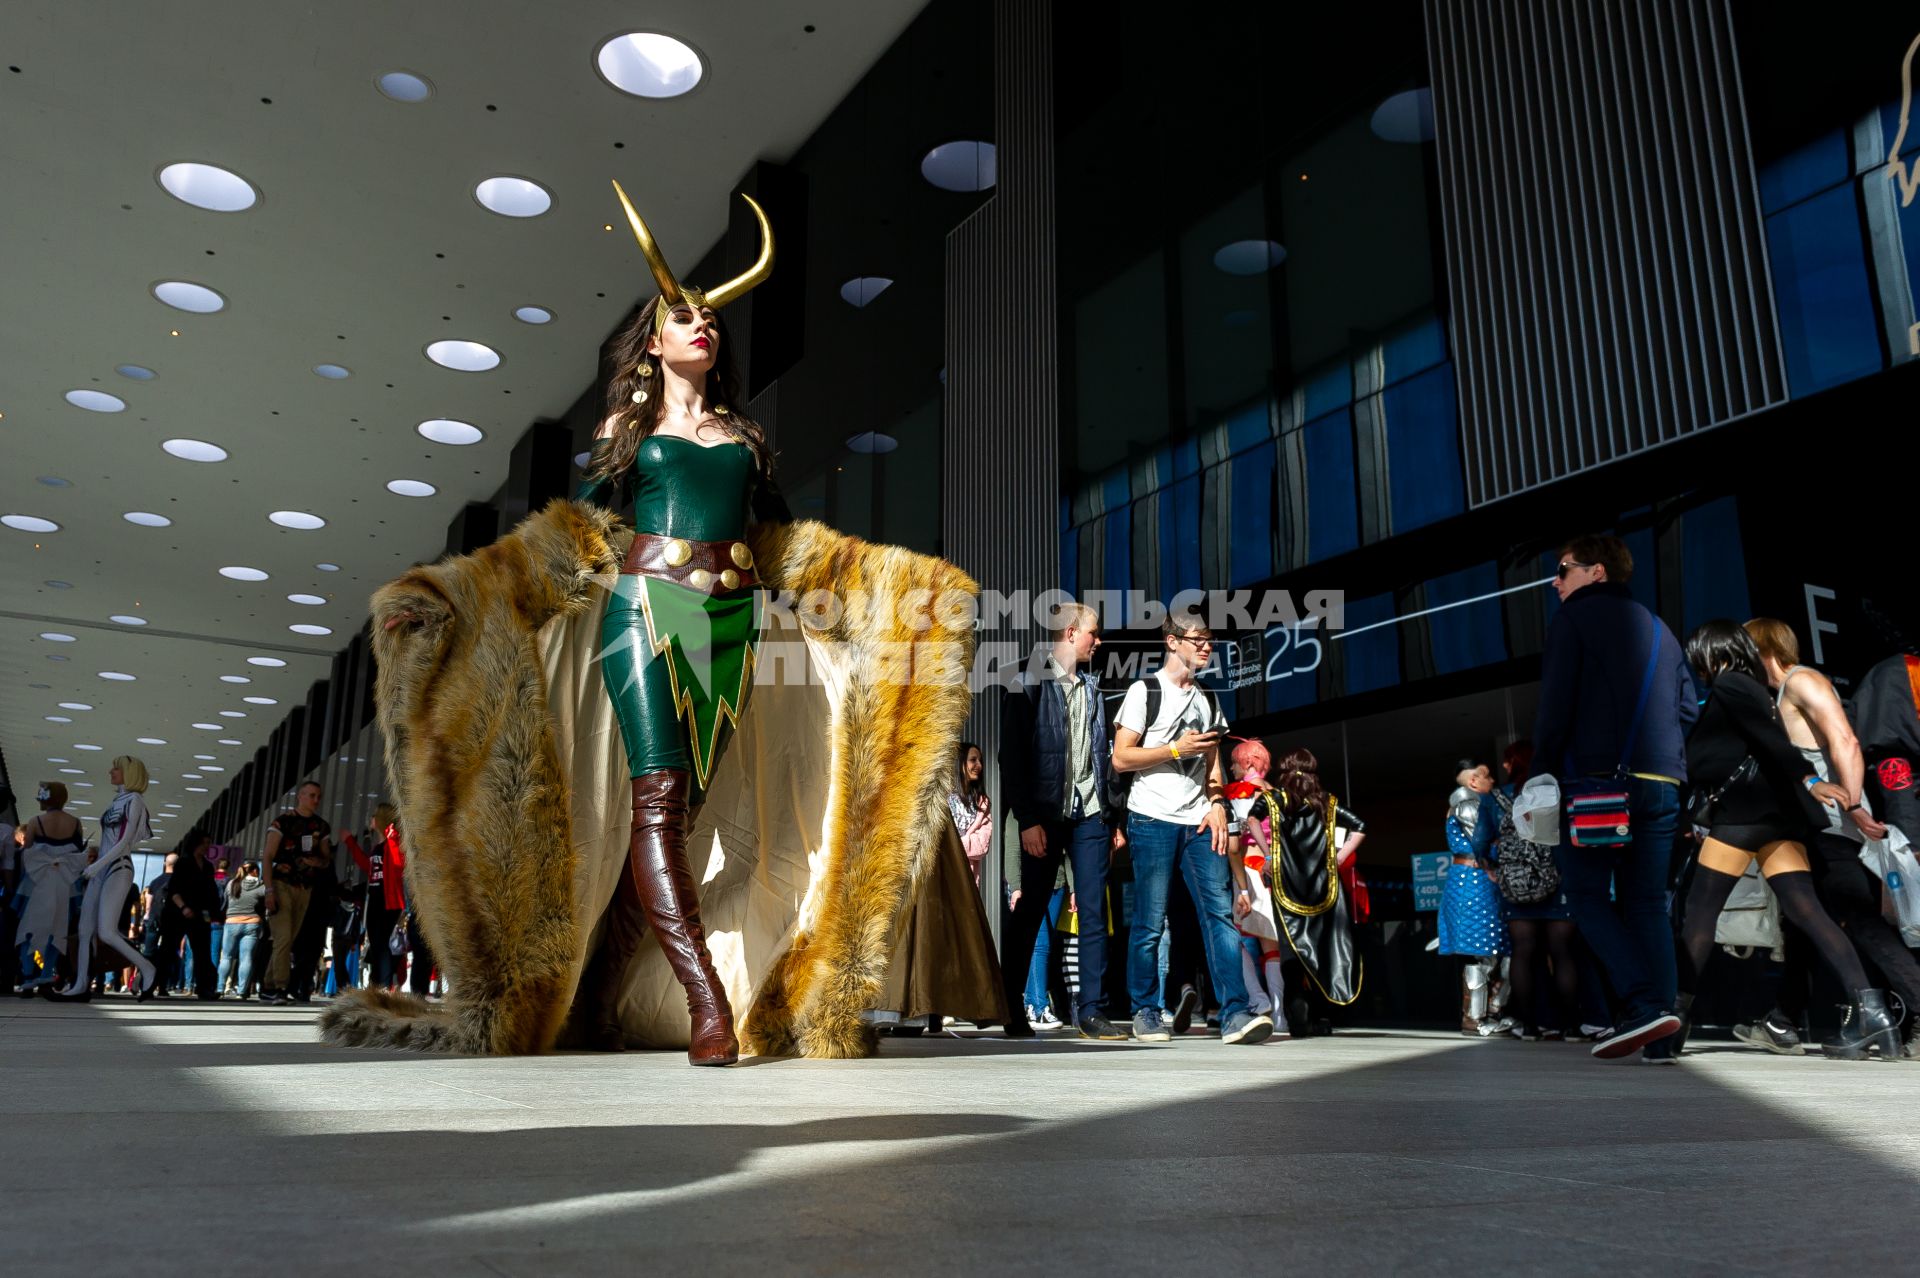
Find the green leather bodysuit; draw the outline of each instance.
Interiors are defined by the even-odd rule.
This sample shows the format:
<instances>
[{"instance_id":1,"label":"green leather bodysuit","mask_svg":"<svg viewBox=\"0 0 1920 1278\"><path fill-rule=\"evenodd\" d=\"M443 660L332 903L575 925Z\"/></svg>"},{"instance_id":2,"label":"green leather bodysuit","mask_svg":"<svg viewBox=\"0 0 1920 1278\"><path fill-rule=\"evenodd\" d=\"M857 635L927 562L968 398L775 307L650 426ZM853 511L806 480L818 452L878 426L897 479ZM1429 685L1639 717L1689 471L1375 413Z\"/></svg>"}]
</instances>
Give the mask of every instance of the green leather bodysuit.
<instances>
[{"instance_id":1,"label":"green leather bodysuit","mask_svg":"<svg viewBox=\"0 0 1920 1278\"><path fill-rule=\"evenodd\" d=\"M668 768L687 771L698 803L750 689L763 617L762 597L757 587L715 594L651 577L621 574L600 629L603 683L615 708L633 777ZM742 540L761 485L753 450L737 441L708 447L674 436L653 435L640 444L633 466L617 477L584 480L575 497L628 517L636 531L704 542ZM596 444L591 470L611 444Z\"/></svg>"}]
</instances>

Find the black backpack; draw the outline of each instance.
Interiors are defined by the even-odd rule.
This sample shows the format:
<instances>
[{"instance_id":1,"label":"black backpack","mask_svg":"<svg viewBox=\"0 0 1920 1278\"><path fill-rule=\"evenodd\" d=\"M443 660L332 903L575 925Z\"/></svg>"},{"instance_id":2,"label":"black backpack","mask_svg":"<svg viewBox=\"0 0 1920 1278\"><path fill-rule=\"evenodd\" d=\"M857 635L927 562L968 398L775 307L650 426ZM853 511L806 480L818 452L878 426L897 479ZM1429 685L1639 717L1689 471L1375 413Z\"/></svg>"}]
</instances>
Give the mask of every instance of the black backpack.
<instances>
[{"instance_id":1,"label":"black backpack","mask_svg":"<svg viewBox=\"0 0 1920 1278\"><path fill-rule=\"evenodd\" d=\"M1113 820L1123 817L1128 810L1128 800L1134 779L1139 774L1134 771L1123 772L1113 766L1109 758L1106 806ZM1146 703L1141 745L1146 744L1146 735L1156 721L1163 702L1163 692L1159 679L1152 677L1137 681L1146 685ZM1217 700L1212 691L1195 683L1209 708L1208 723L1216 722L1221 714ZM1110 742L1117 729L1115 725L1110 731Z\"/></svg>"},{"instance_id":2,"label":"black backpack","mask_svg":"<svg viewBox=\"0 0 1920 1278\"><path fill-rule=\"evenodd\" d=\"M1519 835L1512 816L1513 803L1505 794L1495 791L1495 797L1501 809L1496 856L1499 888L1508 901L1516 905L1534 905L1549 899L1560 889L1560 876L1551 847L1529 841Z\"/></svg>"}]
</instances>

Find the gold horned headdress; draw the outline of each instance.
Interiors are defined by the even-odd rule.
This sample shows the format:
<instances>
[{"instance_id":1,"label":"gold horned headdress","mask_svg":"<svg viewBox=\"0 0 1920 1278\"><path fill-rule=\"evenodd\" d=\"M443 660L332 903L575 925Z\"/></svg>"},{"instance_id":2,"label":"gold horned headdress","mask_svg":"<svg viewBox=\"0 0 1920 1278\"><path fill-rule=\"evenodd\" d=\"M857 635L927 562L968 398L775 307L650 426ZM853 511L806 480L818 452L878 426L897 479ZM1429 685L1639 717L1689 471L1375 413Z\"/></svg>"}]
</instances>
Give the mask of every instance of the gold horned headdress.
<instances>
[{"instance_id":1,"label":"gold horned headdress","mask_svg":"<svg viewBox=\"0 0 1920 1278\"><path fill-rule=\"evenodd\" d=\"M613 185L628 221L661 294L654 318L654 332L660 332L672 307L683 303L718 310L765 281L771 274L774 252L773 234L764 210L751 196L742 194L758 223L761 245L758 257L744 273L710 290L703 290L677 281L658 248L650 232L616 179Z\"/></svg>"}]
</instances>

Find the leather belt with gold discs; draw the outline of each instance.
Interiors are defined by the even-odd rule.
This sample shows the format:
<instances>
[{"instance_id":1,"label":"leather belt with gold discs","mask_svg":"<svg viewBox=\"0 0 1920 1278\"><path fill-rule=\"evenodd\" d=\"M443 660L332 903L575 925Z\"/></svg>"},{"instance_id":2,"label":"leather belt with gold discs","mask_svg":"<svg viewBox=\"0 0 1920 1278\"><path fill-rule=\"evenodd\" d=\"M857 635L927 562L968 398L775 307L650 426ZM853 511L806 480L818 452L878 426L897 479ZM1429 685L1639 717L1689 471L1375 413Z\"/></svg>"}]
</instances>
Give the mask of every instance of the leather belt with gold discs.
<instances>
[{"instance_id":1,"label":"leather belt with gold discs","mask_svg":"<svg viewBox=\"0 0 1920 1278\"><path fill-rule=\"evenodd\" d=\"M672 582L701 592L726 593L757 584L751 550L744 541L699 541L637 532L620 571L624 574L642 575Z\"/></svg>"}]
</instances>

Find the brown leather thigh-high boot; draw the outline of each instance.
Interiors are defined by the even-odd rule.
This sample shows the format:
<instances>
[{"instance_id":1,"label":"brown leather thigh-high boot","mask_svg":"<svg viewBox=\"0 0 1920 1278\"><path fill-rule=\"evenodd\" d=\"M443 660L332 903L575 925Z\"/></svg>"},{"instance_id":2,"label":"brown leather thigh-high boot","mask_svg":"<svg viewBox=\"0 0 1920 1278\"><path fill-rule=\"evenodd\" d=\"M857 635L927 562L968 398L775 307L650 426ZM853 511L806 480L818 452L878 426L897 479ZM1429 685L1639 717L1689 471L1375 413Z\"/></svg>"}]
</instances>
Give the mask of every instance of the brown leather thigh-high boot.
<instances>
[{"instance_id":1,"label":"brown leather thigh-high boot","mask_svg":"<svg viewBox=\"0 0 1920 1278\"><path fill-rule=\"evenodd\" d=\"M674 973L685 990L692 1024L688 1059L694 1065L730 1065L738 1060L738 1049L728 997L711 961L700 918L696 885L688 863L686 844L690 782L683 770L660 770L633 779L634 833L625 873Z\"/></svg>"}]
</instances>

